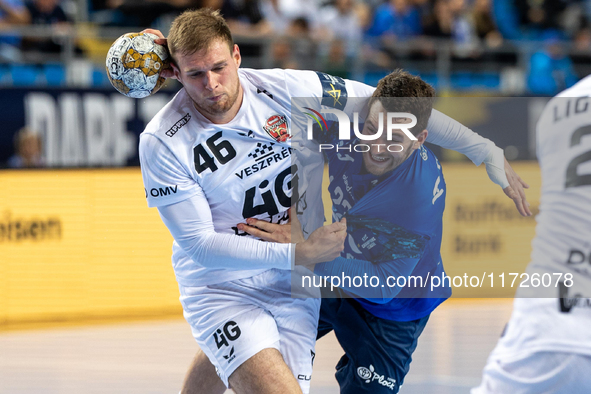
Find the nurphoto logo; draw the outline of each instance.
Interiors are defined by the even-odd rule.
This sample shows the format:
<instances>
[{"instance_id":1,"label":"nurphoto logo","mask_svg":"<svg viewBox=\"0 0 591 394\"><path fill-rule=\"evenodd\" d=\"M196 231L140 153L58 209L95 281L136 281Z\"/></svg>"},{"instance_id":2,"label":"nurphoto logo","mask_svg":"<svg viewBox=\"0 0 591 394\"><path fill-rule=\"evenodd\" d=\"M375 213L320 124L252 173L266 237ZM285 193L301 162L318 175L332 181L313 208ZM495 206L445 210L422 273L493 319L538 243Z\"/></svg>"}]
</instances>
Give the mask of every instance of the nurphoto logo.
<instances>
[{"instance_id":1,"label":"nurphoto logo","mask_svg":"<svg viewBox=\"0 0 591 394\"><path fill-rule=\"evenodd\" d=\"M392 130L400 130L411 140L416 141L417 139L409 130L417 124L417 120L416 116L410 113L402 112L390 112L386 113L386 127L384 127L384 116L378 116L379 122L377 130L374 134L364 134L359 131L359 112L353 112L353 132L355 137L362 141L375 141L381 139L385 129L387 141L392 141ZM319 127L321 131L326 131L330 128L322 114L332 114L336 116L339 124L338 139L341 141L347 141L351 140L351 122L347 114L341 110L333 109L322 109L318 111L308 107L303 108L311 112L303 112L308 116L307 129L307 139L312 141L313 137L314 122ZM379 150L383 149L392 152L402 152L403 146L397 143L389 144L375 144L359 143L357 144L341 144L337 145L333 144L319 144L319 151L327 150L364 152L368 152L372 146L377 146Z\"/></svg>"}]
</instances>

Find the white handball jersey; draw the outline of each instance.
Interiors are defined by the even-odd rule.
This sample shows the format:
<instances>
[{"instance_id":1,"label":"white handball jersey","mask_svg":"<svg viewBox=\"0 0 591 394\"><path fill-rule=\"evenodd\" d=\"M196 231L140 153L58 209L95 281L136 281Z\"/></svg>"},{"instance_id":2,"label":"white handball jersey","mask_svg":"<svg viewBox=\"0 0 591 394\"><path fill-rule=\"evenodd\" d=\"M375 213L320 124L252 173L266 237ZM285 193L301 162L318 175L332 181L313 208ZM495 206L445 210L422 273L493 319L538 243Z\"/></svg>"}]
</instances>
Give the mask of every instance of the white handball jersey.
<instances>
[{"instance_id":1,"label":"white handball jersey","mask_svg":"<svg viewBox=\"0 0 591 394\"><path fill-rule=\"evenodd\" d=\"M176 234L173 249L173 265L178 282L186 286L199 286L249 277L271 268L291 269L291 245L260 242L235 227L250 217L278 223L287 222L292 193L292 173L301 169L292 168L290 139L291 121L291 97L322 97L331 76L311 71L239 69L240 82L244 91L243 103L236 117L227 124L212 124L196 110L191 99L183 88L154 118L140 136L140 159L146 196L149 207L163 207L200 196L204 202L193 208L202 213L210 210L213 227L210 236L222 235L224 242L216 243L211 237L193 247L180 248L185 234ZM332 77L333 84L338 83L343 95L342 103L347 96L370 97L374 88L360 83ZM315 213L316 220L313 229L323 224L322 204ZM299 195L304 194L306 185L300 185ZM322 165L322 159L316 160L311 165ZM167 224L175 236L172 222ZM315 190L320 190L320 178ZM342 109L349 112L345 105Z\"/></svg>"},{"instance_id":2,"label":"white handball jersey","mask_svg":"<svg viewBox=\"0 0 591 394\"><path fill-rule=\"evenodd\" d=\"M587 77L571 88L554 97L547 105L537 125L537 153L542 175L542 189L540 205L540 213L537 218L536 236L533 241L532 266L550 273L571 273L575 276L574 285L569 289L570 294L578 293L587 297L591 297L591 98L591 77Z\"/></svg>"},{"instance_id":3,"label":"white handball jersey","mask_svg":"<svg viewBox=\"0 0 591 394\"><path fill-rule=\"evenodd\" d=\"M527 269L528 275L537 275L541 281L540 286L534 288L530 280L530 287L519 287L514 302L514 310L504 335L491 355L489 361L498 359L506 361L516 360L540 351L566 352L591 355L591 299L591 176L591 84L591 77L587 77L571 88L558 95L548 103L537 125L537 152L542 174L542 193L535 237L533 241L532 260Z\"/></svg>"}]
</instances>

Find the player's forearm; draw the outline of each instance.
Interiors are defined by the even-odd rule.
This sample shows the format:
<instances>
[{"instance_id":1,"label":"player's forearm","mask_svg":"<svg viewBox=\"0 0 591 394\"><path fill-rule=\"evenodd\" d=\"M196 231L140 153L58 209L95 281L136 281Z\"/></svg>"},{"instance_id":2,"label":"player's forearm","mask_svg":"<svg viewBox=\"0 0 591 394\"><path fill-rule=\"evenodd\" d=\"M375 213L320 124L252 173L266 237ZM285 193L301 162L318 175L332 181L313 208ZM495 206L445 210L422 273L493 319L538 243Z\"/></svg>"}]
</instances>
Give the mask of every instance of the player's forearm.
<instances>
[{"instance_id":1,"label":"player's forearm","mask_svg":"<svg viewBox=\"0 0 591 394\"><path fill-rule=\"evenodd\" d=\"M159 214L173 237L179 245L192 260L203 267L234 269L268 269L272 268L291 269L292 251L292 245L260 241L250 237L243 237L232 234L216 232L212 222L211 216L207 210L202 196L195 196L181 202L167 206L158 207Z\"/></svg>"},{"instance_id":2,"label":"player's forearm","mask_svg":"<svg viewBox=\"0 0 591 394\"><path fill-rule=\"evenodd\" d=\"M205 267L233 269L268 269L275 268L288 270L292 268L291 256L292 244L284 244L265 242L248 237L242 237L231 234L212 233L205 236L201 235L182 243L177 240L179 244L195 262Z\"/></svg>"},{"instance_id":3,"label":"player's forearm","mask_svg":"<svg viewBox=\"0 0 591 394\"><path fill-rule=\"evenodd\" d=\"M475 165L480 165L490 152L495 145L493 142L479 135L460 123L446 115L433 109L427 127L428 133L427 142L440 146L444 148L454 150L467 156Z\"/></svg>"}]
</instances>

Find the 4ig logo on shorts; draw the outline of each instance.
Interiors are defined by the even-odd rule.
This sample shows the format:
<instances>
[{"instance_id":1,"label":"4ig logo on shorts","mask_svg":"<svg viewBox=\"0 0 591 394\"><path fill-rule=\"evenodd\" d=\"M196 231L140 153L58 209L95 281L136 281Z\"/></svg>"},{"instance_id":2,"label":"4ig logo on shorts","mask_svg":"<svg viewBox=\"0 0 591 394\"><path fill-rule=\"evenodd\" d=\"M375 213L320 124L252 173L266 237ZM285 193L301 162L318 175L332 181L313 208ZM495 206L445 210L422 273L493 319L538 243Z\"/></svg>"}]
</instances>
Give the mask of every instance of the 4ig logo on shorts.
<instances>
[{"instance_id":1,"label":"4ig logo on shorts","mask_svg":"<svg viewBox=\"0 0 591 394\"><path fill-rule=\"evenodd\" d=\"M375 371L374 366L370 364L368 368L361 366L357 368L357 373L359 377L365 381L365 383L370 383L375 381L379 384L388 388L393 391L397 390L396 389L396 380L389 377L385 377L385 375L381 375Z\"/></svg>"},{"instance_id":2,"label":"4ig logo on shorts","mask_svg":"<svg viewBox=\"0 0 591 394\"><path fill-rule=\"evenodd\" d=\"M225 346L226 347L230 346L229 342L234 341L240 337L241 331L237 323L233 321L229 321L224 324L222 328L219 328L214 332L213 336L218 350ZM234 346L232 346L229 353L223 356L229 363L237 356L234 353Z\"/></svg>"}]
</instances>

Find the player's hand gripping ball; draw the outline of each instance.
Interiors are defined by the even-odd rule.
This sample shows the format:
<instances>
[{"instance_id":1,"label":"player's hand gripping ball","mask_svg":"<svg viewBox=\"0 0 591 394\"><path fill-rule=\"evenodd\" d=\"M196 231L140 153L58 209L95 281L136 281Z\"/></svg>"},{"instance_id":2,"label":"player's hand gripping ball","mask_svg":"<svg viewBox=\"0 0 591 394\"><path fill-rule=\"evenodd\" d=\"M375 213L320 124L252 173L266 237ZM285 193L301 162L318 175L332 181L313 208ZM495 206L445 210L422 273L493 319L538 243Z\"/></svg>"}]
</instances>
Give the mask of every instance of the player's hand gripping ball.
<instances>
[{"instance_id":1,"label":"player's hand gripping ball","mask_svg":"<svg viewBox=\"0 0 591 394\"><path fill-rule=\"evenodd\" d=\"M159 37L149 33L128 33L118 38L112 45L108 52L106 60L106 67L108 78L115 89L126 96L134 98L144 98L158 91L162 86L165 80L159 73L170 66L170 56L167 48L154 42Z\"/></svg>"}]
</instances>

